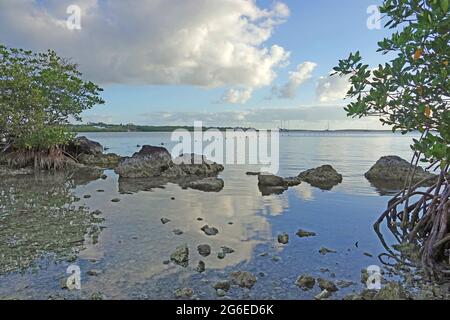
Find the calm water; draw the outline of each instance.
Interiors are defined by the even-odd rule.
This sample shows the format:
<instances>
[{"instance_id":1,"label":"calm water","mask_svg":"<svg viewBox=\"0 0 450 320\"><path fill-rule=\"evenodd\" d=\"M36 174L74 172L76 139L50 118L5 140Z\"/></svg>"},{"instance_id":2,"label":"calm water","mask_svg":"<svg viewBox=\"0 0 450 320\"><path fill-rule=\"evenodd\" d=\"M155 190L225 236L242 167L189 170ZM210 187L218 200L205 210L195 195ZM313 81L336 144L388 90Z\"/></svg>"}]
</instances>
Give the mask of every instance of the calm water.
<instances>
[{"instance_id":1,"label":"calm water","mask_svg":"<svg viewBox=\"0 0 450 320\"><path fill-rule=\"evenodd\" d=\"M361 269L379 262L376 255L385 252L372 228L373 223L384 209L389 198L384 191L370 185L363 175L380 156L394 154L409 160L411 153L409 146L412 137L383 133L283 133L280 143L280 176L294 176L306 169L329 163L344 176L343 183L326 192L304 183L280 195L262 196L257 185L257 177L244 175L246 171L257 170L256 166L227 166L221 175L226 186L220 193L209 193L193 190L184 190L173 184L147 191L134 186L119 184L118 177L112 170L105 171L106 179L99 178L101 173L57 175L7 179L0 182L0 297L36 299L59 298L88 298L98 292L110 299L160 299L173 298L174 289L192 287L197 298L218 298L212 286L218 280L227 279L230 272L239 270L252 272L259 278L252 290L233 288L226 294L232 298L251 298L310 299L320 291L316 288L305 293L293 284L298 276L306 273L327 279L355 281L355 285L340 290L333 298L338 298L363 288L359 280ZM137 145L164 143L169 150L172 144L169 133L92 133L85 136L103 144L112 152L122 155L130 155L139 149ZM66 269L71 263L80 266L82 290L75 292L61 289L60 280L66 276ZM187 243L190 250L190 264L186 269L173 264L164 264L176 247ZM213 253L204 259L196 252L198 244L210 244ZM206 224L219 228L219 235L207 237L199 228ZM317 232L317 237L300 238L295 235L299 228ZM228 246L236 251L222 259L216 258L221 246ZM288 245L277 244L277 234L287 232L291 237ZM200 260L206 262L206 272L199 274L194 270ZM318 252L322 246L338 251L324 256ZM163 225L160 220L164 216L172 221ZM183 235L174 235L173 229L182 229ZM96 270L97 276L87 275L88 270ZM100 209L101 215L85 214ZM121 202L110 202L114 198L120 198ZM364 252L372 253L373 257L365 256Z\"/></svg>"}]
</instances>

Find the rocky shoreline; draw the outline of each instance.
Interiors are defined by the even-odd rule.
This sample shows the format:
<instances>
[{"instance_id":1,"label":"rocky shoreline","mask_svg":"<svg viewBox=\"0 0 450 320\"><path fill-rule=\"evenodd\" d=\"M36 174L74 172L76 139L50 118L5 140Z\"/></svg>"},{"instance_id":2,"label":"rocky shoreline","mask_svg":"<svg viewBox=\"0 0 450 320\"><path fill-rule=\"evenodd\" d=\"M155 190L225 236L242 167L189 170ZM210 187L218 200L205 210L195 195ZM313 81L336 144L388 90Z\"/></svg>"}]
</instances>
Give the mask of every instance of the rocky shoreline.
<instances>
[{"instance_id":1,"label":"rocky shoreline","mask_svg":"<svg viewBox=\"0 0 450 320\"><path fill-rule=\"evenodd\" d=\"M200 155L186 154L173 159L165 147L143 146L140 151L129 157L122 157L112 153L104 154L104 148L98 143L81 136L68 146L67 151L73 159L66 166L66 171L87 172L94 179L101 179L104 169L112 169L119 177L119 192L130 193L162 187L167 183L175 183L181 187L210 192L220 192L224 187L226 182L218 176L225 169L222 165L212 162ZM418 272L399 264L392 268L385 268L383 272L405 278L401 284L395 281L384 282L381 290L367 290L345 296L344 300L448 299L448 284L438 285L429 282ZM259 189L263 196L282 193L291 187L306 183L323 190L329 190L342 183L343 177L330 165L325 165L301 172L298 176L285 178L265 173L247 172L248 175L257 177ZM399 182L403 183L411 165L397 156L388 156L380 159L364 176L371 182L381 184ZM339 290L355 284L344 279L335 280L330 272L328 279L324 276L319 277L306 274L300 274L294 284L304 291L320 289L319 293L310 297L318 300L332 299ZM262 276L256 273L241 270L231 272L226 280L217 282L213 285L218 298L226 298L231 287L243 288L250 291ZM205 258L213 253L209 244L200 244L194 249L184 243L174 249L164 264L173 264L188 269L191 251L196 251ZM280 233L276 239L277 245L289 246L290 237L306 238L320 236L314 232L300 229L296 234ZM33 169L10 169L0 165L0 176L22 176L35 173ZM175 298L190 299L195 297L195 289L186 287L177 289L174 293ZM205 223L200 229L206 237L214 237L222 231L216 227ZM425 183L432 181L435 176L417 167L418 182L426 179ZM234 253L234 249L222 245L221 250L214 253L221 260ZM201 259L193 266L198 273L205 273L209 267ZM333 249L322 247L317 254L326 255L336 253ZM361 283L367 283L367 271L362 270L361 275ZM88 275L93 276L101 274L103 270L91 270ZM171 232L176 235L183 235L183 230L174 228ZM171 226L169 219L161 218L161 224Z\"/></svg>"}]
</instances>

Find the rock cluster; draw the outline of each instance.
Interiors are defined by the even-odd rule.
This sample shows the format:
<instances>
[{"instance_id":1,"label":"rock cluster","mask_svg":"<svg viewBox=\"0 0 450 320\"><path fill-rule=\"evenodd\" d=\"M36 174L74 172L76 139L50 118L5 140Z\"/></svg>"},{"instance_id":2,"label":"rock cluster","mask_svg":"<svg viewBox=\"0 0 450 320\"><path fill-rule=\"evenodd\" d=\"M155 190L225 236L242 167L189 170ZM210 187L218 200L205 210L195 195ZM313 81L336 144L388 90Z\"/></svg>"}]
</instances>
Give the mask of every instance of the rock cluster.
<instances>
[{"instance_id":1,"label":"rock cluster","mask_svg":"<svg viewBox=\"0 0 450 320\"><path fill-rule=\"evenodd\" d=\"M130 157L121 158L115 170L123 183L135 185L137 184L142 185L142 189L151 189L169 182L176 183L185 188L190 188L210 192L217 192L223 189L224 185L224 181L216 176L225 168L221 165L210 161L203 156L192 154L186 154L173 159L167 149L163 147L146 145L141 148L141 150Z\"/></svg>"}]
</instances>

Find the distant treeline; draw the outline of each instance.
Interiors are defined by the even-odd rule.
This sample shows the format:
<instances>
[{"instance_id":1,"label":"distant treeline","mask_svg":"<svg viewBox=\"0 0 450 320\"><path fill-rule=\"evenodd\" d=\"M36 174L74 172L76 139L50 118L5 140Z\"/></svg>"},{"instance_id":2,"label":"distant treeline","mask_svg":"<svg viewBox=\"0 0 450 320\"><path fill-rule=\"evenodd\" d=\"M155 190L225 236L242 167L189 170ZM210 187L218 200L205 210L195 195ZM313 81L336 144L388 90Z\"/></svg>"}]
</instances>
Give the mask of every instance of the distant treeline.
<instances>
[{"instance_id":1,"label":"distant treeline","mask_svg":"<svg viewBox=\"0 0 450 320\"><path fill-rule=\"evenodd\" d=\"M194 131L194 126L151 126L145 125L123 124L116 124L94 123L90 123L88 124L74 124L68 125L69 129L75 132L171 132L177 129L184 129L190 131ZM230 127L221 127L216 129L222 130L231 129L235 129ZM210 128L204 127L204 130L208 130ZM248 129L246 128L240 128L243 129Z\"/></svg>"}]
</instances>

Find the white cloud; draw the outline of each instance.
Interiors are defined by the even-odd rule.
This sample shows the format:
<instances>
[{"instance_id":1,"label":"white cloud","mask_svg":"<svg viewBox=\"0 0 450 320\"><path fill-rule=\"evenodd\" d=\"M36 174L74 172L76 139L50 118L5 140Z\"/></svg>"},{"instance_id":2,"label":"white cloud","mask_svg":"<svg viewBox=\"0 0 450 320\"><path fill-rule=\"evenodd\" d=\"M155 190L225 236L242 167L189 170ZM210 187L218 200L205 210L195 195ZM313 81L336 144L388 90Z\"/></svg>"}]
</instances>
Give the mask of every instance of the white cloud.
<instances>
[{"instance_id":1,"label":"white cloud","mask_svg":"<svg viewBox=\"0 0 450 320\"><path fill-rule=\"evenodd\" d=\"M286 5L277 1L269 8L260 8L254 0L223 0L219 1L203 0L166 1L156 0L124 1L102 0L47 0L42 2L33 0L1 0L0 5L0 41L7 45L39 50L54 48L61 55L73 58L80 66L81 71L90 79L102 83L153 84L178 84L211 87L224 86L254 88L270 85L276 76L275 68L286 61L290 54L283 48L276 45L269 46L265 44L271 37L276 25L283 23L290 13ZM68 16L66 12L67 7L74 3L82 7L81 30L68 30L65 22Z\"/></svg>"},{"instance_id":2,"label":"white cloud","mask_svg":"<svg viewBox=\"0 0 450 320\"><path fill-rule=\"evenodd\" d=\"M332 76L328 74L327 76L323 76L319 78L316 89L316 96L320 102L333 102L345 99L347 93L350 88L349 76L341 77L337 75Z\"/></svg>"},{"instance_id":3,"label":"white cloud","mask_svg":"<svg viewBox=\"0 0 450 320\"><path fill-rule=\"evenodd\" d=\"M309 79L312 77L312 73L318 65L316 63L307 61L297 66L297 70L289 72L289 79L287 83L282 86L274 86L272 89L272 93L278 97L278 98L291 99L295 98L298 88Z\"/></svg>"},{"instance_id":4,"label":"white cloud","mask_svg":"<svg viewBox=\"0 0 450 320\"><path fill-rule=\"evenodd\" d=\"M251 98L253 91L254 90L250 88L242 89L236 89L232 88L228 90L227 90L222 97L222 102L233 104L244 104Z\"/></svg>"}]
</instances>

